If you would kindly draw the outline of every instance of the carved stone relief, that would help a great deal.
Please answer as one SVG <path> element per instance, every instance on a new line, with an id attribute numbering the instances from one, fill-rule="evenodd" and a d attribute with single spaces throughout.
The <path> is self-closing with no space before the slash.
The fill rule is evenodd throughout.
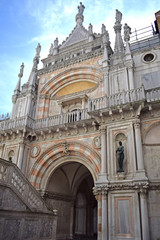
<path id="1" fill-rule="evenodd" d="M 37 157 L 39 155 L 40 151 L 40 147 L 38 146 L 34 146 L 31 150 L 31 156 L 33 157 Z"/>
<path id="2" fill-rule="evenodd" d="M 94 148 L 101 148 L 101 141 L 100 136 L 97 136 L 93 138 L 93 140 L 92 144 Z"/>

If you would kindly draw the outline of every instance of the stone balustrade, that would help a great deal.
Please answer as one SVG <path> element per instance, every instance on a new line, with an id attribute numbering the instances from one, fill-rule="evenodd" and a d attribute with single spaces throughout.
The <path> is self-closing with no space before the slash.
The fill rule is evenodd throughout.
<path id="1" fill-rule="evenodd" d="M 157 88 L 149 90 L 146 91 L 146 98 L 147 102 L 152 102 L 160 100 L 160 87 L 158 88 Z"/>
<path id="2" fill-rule="evenodd" d="M 139 87 L 141 88 L 134 89 L 127 91 L 119 92 L 113 95 L 107 96 L 106 96 L 99 98 L 91 100 L 88 101 L 88 111 L 92 111 L 105 108 L 110 108 L 116 106 L 118 106 L 133 102 L 137 102 L 140 101 L 145 100 L 145 93 L 144 86 Z"/>
<path id="3" fill-rule="evenodd" d="M 36 120 L 35 124 L 35 129 L 44 128 L 46 128 L 59 125 L 64 125 L 64 124 L 76 122 L 82 120 L 86 120 L 91 118 L 88 113 L 88 110 L 86 109 L 82 109 L 84 110 L 79 110 L 71 112 L 65 113 L 66 114 L 61 114 L 54 116 L 49 117 L 44 119 L 40 119 Z"/>
<path id="4" fill-rule="evenodd" d="M 40 211 L 43 209 L 44 212 L 50 212 L 46 205 L 40 196 L 38 192 L 34 189 L 30 183 L 25 177 L 16 165 L 5 160 L 1 159 L 0 160 L 0 185 L 4 186 L 2 185 L 8 186 L 8 187 L 13 189 L 14 191 L 22 200 L 28 207 L 31 211 L 33 210 Z"/>
<path id="5" fill-rule="evenodd" d="M 101 109 L 110 108 L 131 103 L 143 101 L 150 102 L 159 101 L 160 99 L 160 87 L 148 90 L 145 90 L 143 85 L 139 88 L 130 90 L 117 93 L 113 95 L 100 97 L 100 98 L 93 99 L 88 101 L 88 109 L 84 109 L 66 113 L 53 116 L 46 118 L 39 119 L 35 120 L 27 116 L 22 117 L 14 119 L 9 119 L 2 121 L 0 121 L 0 131 L 10 130 L 22 128 L 23 129 L 26 127 L 36 130 L 37 129 L 46 128 L 76 122 L 83 120 L 91 119 L 91 117 L 88 113 L 88 112 L 97 110 Z"/>

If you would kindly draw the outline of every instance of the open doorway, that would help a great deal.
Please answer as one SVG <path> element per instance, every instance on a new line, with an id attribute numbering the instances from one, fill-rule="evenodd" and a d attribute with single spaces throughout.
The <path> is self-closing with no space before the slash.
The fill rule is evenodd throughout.
<path id="1" fill-rule="evenodd" d="M 68 162 L 64 163 L 55 170 L 54 170 L 49 179 L 48 182 L 44 197 L 47 202 L 51 208 L 58 210 L 57 240 L 68 239 L 75 239 L 73 240 L 82 239 L 96 239 L 97 235 L 97 202 L 93 194 L 92 189 L 94 185 L 93 177 L 89 171 L 85 166 L 78 162 Z"/>

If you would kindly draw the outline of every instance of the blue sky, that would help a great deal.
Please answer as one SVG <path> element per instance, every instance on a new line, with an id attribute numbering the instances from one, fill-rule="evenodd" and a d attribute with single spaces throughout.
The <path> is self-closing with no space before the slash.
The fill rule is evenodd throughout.
<path id="1" fill-rule="evenodd" d="M 41 53 L 41 59 L 42 59 L 48 56 L 51 41 L 52 43 L 57 36 L 60 44 L 67 37 L 75 26 L 75 17 L 78 11 L 77 7 L 80 1 L 72 0 L 0 0 L 0 80 L 0 114 L 11 112 L 12 106 L 12 95 L 18 80 L 18 75 L 21 63 L 24 62 L 24 74 L 22 80 L 22 84 L 28 80 L 29 74 L 32 67 L 33 58 L 35 54 L 35 49 L 40 42 L 42 48 Z M 114 33 L 113 26 L 115 22 L 115 8 L 122 12 L 123 16 L 122 23 L 127 23 L 133 30 L 148 26 L 155 21 L 155 14 L 160 8 L 159 0 L 97 0 L 84 0 L 81 2 L 85 5 L 84 16 L 84 21 L 83 25 L 88 29 L 89 23 L 92 23 L 94 32 L 100 33 L 102 23 L 104 23 L 110 35 L 112 46 L 114 46 Z M 39 68 L 41 68 L 41 64 L 39 64 Z"/>

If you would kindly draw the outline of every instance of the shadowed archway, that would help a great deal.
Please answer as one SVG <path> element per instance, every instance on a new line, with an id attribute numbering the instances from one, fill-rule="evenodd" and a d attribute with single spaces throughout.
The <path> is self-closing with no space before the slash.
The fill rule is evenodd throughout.
<path id="1" fill-rule="evenodd" d="M 44 197 L 50 207 L 58 210 L 58 218 L 57 235 L 57 239 L 96 239 L 97 231 L 97 203 L 93 194 L 92 189 L 94 185 L 93 177 L 87 168 L 83 165 L 81 163 L 72 161 L 70 162 L 64 163 L 56 168 L 51 175 L 49 179 L 44 193 Z"/>

